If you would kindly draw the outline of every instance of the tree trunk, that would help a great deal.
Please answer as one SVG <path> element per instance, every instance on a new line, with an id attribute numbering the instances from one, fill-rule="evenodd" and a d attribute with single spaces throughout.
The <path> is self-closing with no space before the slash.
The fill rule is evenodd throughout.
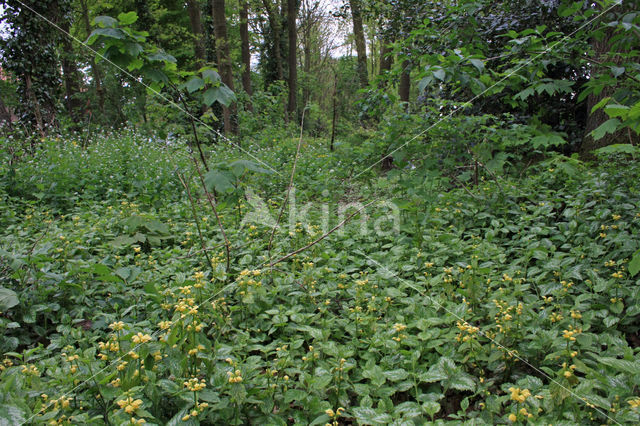
<path id="1" fill-rule="evenodd" d="M 204 33 L 201 20 L 201 15 L 200 6 L 198 0 L 188 0 L 187 5 L 190 23 L 194 38 L 194 46 L 196 62 L 196 68 L 198 69 L 202 67 L 206 61 L 206 54 L 204 42 Z"/>
<path id="2" fill-rule="evenodd" d="M 81 119 L 79 114 L 80 104 L 76 96 L 79 91 L 79 78 L 77 66 L 74 60 L 73 51 L 73 47 L 70 38 L 66 37 L 61 37 L 63 51 L 61 54 L 61 63 L 63 75 L 65 91 L 65 106 L 73 122 L 76 123 Z M 63 19 L 60 25 L 63 31 L 69 32 L 69 20 Z"/>
<path id="3" fill-rule="evenodd" d="M 402 73 L 400 77 L 400 82 L 398 90 L 400 99 L 403 102 L 409 102 L 411 79 L 410 81 L 411 64 L 409 60 L 405 60 L 402 65 Z"/>
<path id="4" fill-rule="evenodd" d="M 360 0 L 349 0 L 350 7 L 352 12 L 353 26 L 356 47 L 358 67 L 358 73 L 360 80 L 361 87 L 365 88 L 368 84 L 367 62 L 366 45 L 363 27 Z"/>
<path id="5" fill-rule="evenodd" d="M 98 98 L 98 104 L 100 113 L 104 116 L 104 93 L 102 87 L 101 77 L 101 73 L 99 67 L 95 61 L 94 55 L 90 55 L 90 62 L 92 73 L 93 81 L 95 86 L 96 94 Z M 88 9 L 87 0 L 81 0 L 82 16 L 86 34 L 86 38 L 88 38 L 91 32 L 91 28 Z"/>
<path id="6" fill-rule="evenodd" d="M 12 116 L 11 112 L 6 106 L 3 101 L 1 97 L 0 98 L 0 124 L 4 123 L 5 121 L 7 126 L 11 131 L 12 127 Z"/>
<path id="7" fill-rule="evenodd" d="M 280 81 L 284 79 L 283 63 L 281 49 L 281 40 L 280 38 L 281 30 L 278 17 L 273 10 L 270 3 L 270 0 L 262 0 L 264 6 L 266 10 L 269 23 L 273 35 L 274 51 L 276 62 L 277 77 Z"/>
<path id="8" fill-rule="evenodd" d="M 296 120 L 297 104 L 297 26 L 296 22 L 298 9 L 296 0 L 287 0 L 287 22 L 289 49 L 288 54 L 288 60 L 289 76 L 288 80 L 289 92 L 289 97 L 287 111 L 292 120 Z"/>
<path id="9" fill-rule="evenodd" d="M 32 83 L 31 76 L 28 72 L 24 75 L 25 81 L 25 86 L 26 94 L 28 98 L 32 104 L 37 126 L 40 136 L 44 138 L 45 134 L 43 120 L 39 103 L 34 93 L 32 87 Z"/>
<path id="10" fill-rule="evenodd" d="M 393 57 L 390 55 L 392 51 L 387 41 L 383 38 L 381 41 L 380 58 L 380 67 L 379 74 L 382 75 L 386 72 L 390 71 L 393 61 Z"/>
<path id="11" fill-rule="evenodd" d="M 250 98 L 252 94 L 251 79 L 251 58 L 248 25 L 248 5 L 247 0 L 240 0 L 240 26 L 239 24 L 241 43 L 241 52 L 243 68 L 242 73 L 242 82 L 244 90 Z M 249 111 L 253 112 L 253 107 L 250 99 L 249 99 L 246 106 Z"/>
<path id="12" fill-rule="evenodd" d="M 227 33 L 225 9 L 225 0 L 211 0 L 211 7 L 213 16 L 214 34 L 216 41 L 216 49 L 219 69 L 222 82 L 232 90 L 234 90 L 233 78 Z M 235 115 L 235 104 L 229 107 L 223 107 L 223 113 L 225 133 L 236 133 L 237 127 L 232 119 L 232 115 Z"/>

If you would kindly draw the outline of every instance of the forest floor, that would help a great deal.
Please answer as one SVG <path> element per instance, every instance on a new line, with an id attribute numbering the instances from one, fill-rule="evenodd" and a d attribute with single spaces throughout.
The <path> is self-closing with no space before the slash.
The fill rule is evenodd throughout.
<path id="1" fill-rule="evenodd" d="M 304 139 L 298 151 L 298 138 L 266 139 L 243 145 L 256 159 L 223 146 L 208 154 L 209 173 L 200 165 L 204 183 L 215 199 L 230 251 L 186 149 L 150 142 L 132 132 L 101 137 L 84 149 L 81 140 L 46 140 L 32 159 L 25 159 L 15 168 L 2 161 L 0 179 L 0 424 L 129 424 L 142 421 L 151 424 L 421 424 L 428 422 L 596 424 L 640 422 L 639 290 L 636 257 L 640 227 L 640 169 L 637 162 L 605 161 L 597 165 L 558 160 L 536 164 L 519 178 L 485 176 L 475 185 L 452 187 L 447 181 L 412 178 L 412 170 L 370 171 L 357 148 L 340 145 L 330 153 L 326 139 Z"/>

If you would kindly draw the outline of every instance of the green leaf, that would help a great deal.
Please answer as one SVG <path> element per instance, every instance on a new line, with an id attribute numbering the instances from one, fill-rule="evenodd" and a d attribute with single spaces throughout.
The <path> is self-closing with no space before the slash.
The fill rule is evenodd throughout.
<path id="1" fill-rule="evenodd" d="M 627 154 L 636 155 L 640 154 L 640 149 L 636 146 L 629 144 L 612 144 L 595 150 L 595 154 Z"/>
<path id="2" fill-rule="evenodd" d="M 599 362 L 605 365 L 612 367 L 620 372 L 624 372 L 636 376 L 640 370 L 640 364 L 637 362 L 608 357 L 600 357 L 597 358 Z"/>
<path id="3" fill-rule="evenodd" d="M 203 99 L 204 103 L 208 106 L 212 105 L 216 101 L 225 106 L 229 106 L 236 98 L 234 93 L 225 85 L 219 85 L 221 86 L 209 88 L 203 95 Z"/>
<path id="4" fill-rule="evenodd" d="M 597 128 L 591 132 L 591 136 L 596 140 L 598 140 L 605 136 L 605 134 L 610 133 L 614 133 L 617 129 L 617 128 L 620 123 L 619 119 L 613 118 L 606 121 Z"/>
<path id="5" fill-rule="evenodd" d="M 611 66 L 610 68 L 613 76 L 617 78 L 618 76 L 622 75 L 625 71 L 625 67 L 623 67 Z"/>
<path id="6" fill-rule="evenodd" d="M 631 260 L 629 263 L 629 267 L 628 268 L 629 272 L 632 277 L 636 275 L 640 270 L 640 250 L 639 250 L 637 251 L 636 251 Z"/>
<path id="7" fill-rule="evenodd" d="M 390 380 L 391 381 L 399 381 L 403 380 L 408 376 L 408 372 L 403 369 L 394 369 L 396 370 L 384 371 L 383 373 L 386 379 Z"/>
<path id="8" fill-rule="evenodd" d="M 0 312 L 3 312 L 19 304 L 19 301 L 16 293 L 15 292 L 4 287 L 0 287 Z"/>
<path id="9" fill-rule="evenodd" d="M 210 191 L 214 189 L 218 192 L 223 193 L 231 191 L 235 188 L 230 178 L 225 174 L 217 170 L 211 170 L 205 174 L 204 179 L 206 188 Z"/>
<path id="10" fill-rule="evenodd" d="M 95 25 L 97 25 L 102 28 L 112 28 L 116 26 L 118 22 L 117 20 L 109 16 L 98 16 L 94 18 L 93 23 Z"/>
<path id="11" fill-rule="evenodd" d="M 117 39 L 125 39 L 126 35 L 121 29 L 117 28 L 99 28 L 92 31 L 90 38 L 101 36 Z"/>
<path id="12" fill-rule="evenodd" d="M 21 425 L 26 422 L 26 417 L 24 411 L 20 408 L 12 405 L 4 404 L 0 406 L 0 426 L 6 426 Z"/>
<path id="13" fill-rule="evenodd" d="M 300 403 L 302 403 L 307 396 L 307 394 L 305 391 L 298 389 L 290 389 L 285 392 L 284 399 L 285 403 L 289 404 L 290 403 L 294 401 L 296 401 Z"/>
<path id="14" fill-rule="evenodd" d="M 360 407 L 352 408 L 352 414 L 360 424 L 369 425 L 387 424 L 391 422 L 392 418 L 389 414 L 381 413 L 376 412 L 373 408 Z"/>
<path id="15" fill-rule="evenodd" d="M 479 72 L 483 72 L 484 70 L 484 63 L 482 60 L 478 59 L 469 59 L 469 61 Z"/>
<path id="16" fill-rule="evenodd" d="M 137 13 L 134 11 L 130 11 L 132 12 L 124 13 L 120 13 L 118 16 L 118 21 L 119 19 L 121 25 L 126 26 L 128 26 L 136 22 L 138 19 Z"/>
<path id="17" fill-rule="evenodd" d="M 439 80 L 444 81 L 446 74 L 444 69 L 441 68 L 433 72 L 433 76 Z"/>
<path id="18" fill-rule="evenodd" d="M 606 97 L 602 99 L 597 103 L 597 104 L 593 106 L 590 113 L 593 114 L 597 109 L 601 108 L 607 104 L 611 99 L 611 97 Z"/>
<path id="19" fill-rule="evenodd" d="M 192 93 L 203 88 L 205 84 L 204 80 L 198 77 L 193 76 L 185 85 L 186 88 L 189 93 Z"/>
<path id="20" fill-rule="evenodd" d="M 220 76 L 216 70 L 211 68 L 207 68 L 202 71 L 202 77 L 207 83 L 212 84 L 222 81 Z"/>

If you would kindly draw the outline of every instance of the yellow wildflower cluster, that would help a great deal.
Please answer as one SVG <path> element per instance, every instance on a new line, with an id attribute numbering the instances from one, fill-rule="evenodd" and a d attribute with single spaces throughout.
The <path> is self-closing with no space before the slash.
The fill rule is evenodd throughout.
<path id="1" fill-rule="evenodd" d="M 117 321 L 110 324 L 109 327 L 110 328 L 114 331 L 119 331 L 124 329 L 125 327 L 125 323 L 121 321 Z"/>
<path id="2" fill-rule="evenodd" d="M 580 311 L 575 310 L 571 310 L 570 312 L 571 318 L 576 319 L 581 319 L 582 317 Z"/>
<path id="3" fill-rule="evenodd" d="M 610 260 L 606 262 L 605 263 L 605 267 L 614 267 L 616 266 L 616 262 L 614 260 Z"/>
<path id="4" fill-rule="evenodd" d="M 148 342 L 152 340 L 152 337 L 148 334 L 144 334 L 140 332 L 139 331 L 136 335 L 132 336 L 132 342 L 135 344 L 143 344 Z"/>
<path id="5" fill-rule="evenodd" d="M 333 423 L 328 423 L 324 426 L 336 426 L 339 424 L 337 419 L 343 414 L 345 410 L 343 407 L 339 407 L 334 412 L 334 410 L 330 408 L 326 410 L 325 409 L 325 414 L 329 416 L 329 417 L 333 419 Z"/>
<path id="6" fill-rule="evenodd" d="M 185 422 L 189 420 L 190 418 L 194 418 L 198 416 L 199 413 L 207 407 L 208 407 L 208 403 L 204 402 L 200 403 L 198 403 L 195 408 L 181 418 L 181 420 Z"/>
<path id="7" fill-rule="evenodd" d="M 198 347 L 193 348 L 188 351 L 188 355 L 193 356 L 197 355 L 197 353 L 204 350 L 206 348 L 202 345 L 200 344 L 196 346 Z"/>
<path id="8" fill-rule="evenodd" d="M 237 370 L 233 371 L 229 371 L 227 372 L 228 380 L 229 383 L 239 383 L 243 381 L 240 370 Z"/>
<path id="9" fill-rule="evenodd" d="M 570 378 L 573 374 L 573 372 L 576 368 L 576 366 L 572 364 L 569 367 L 565 361 L 562 365 L 563 374 L 565 378 Z"/>
<path id="10" fill-rule="evenodd" d="M 192 378 L 187 381 L 183 382 L 184 387 L 185 387 L 190 391 L 195 392 L 203 390 L 206 386 L 205 380 L 203 379 L 198 380 L 197 378 Z"/>
<path id="11" fill-rule="evenodd" d="M 521 390 L 520 388 L 510 387 L 509 390 L 511 393 L 510 399 L 517 402 L 522 403 L 531 395 L 530 391 L 527 389 L 523 389 Z"/>
<path id="12" fill-rule="evenodd" d="M 142 406 L 143 402 L 141 399 L 139 399 L 133 400 L 130 396 L 126 399 L 117 401 L 117 405 L 127 413 L 129 414 L 133 414 L 135 412 Z"/>
<path id="13" fill-rule="evenodd" d="M 573 335 L 579 334 L 582 330 L 577 328 L 575 329 L 571 326 L 570 325 L 568 330 L 563 330 L 563 338 L 567 339 L 569 341 L 575 341 L 576 339 Z"/>
<path id="14" fill-rule="evenodd" d="M 14 365 L 12 360 L 8 358 L 5 358 L 0 366 L 0 371 L 4 371 L 5 369 Z"/>
<path id="15" fill-rule="evenodd" d="M 625 276 L 624 275 L 622 270 L 612 273 L 611 276 L 614 278 L 621 279 Z"/>
<path id="16" fill-rule="evenodd" d="M 22 373 L 28 375 L 37 376 L 41 375 L 39 369 L 34 365 L 32 364 L 22 365 L 21 371 Z"/>
<path id="17" fill-rule="evenodd" d="M 640 398 L 636 397 L 628 401 L 628 404 L 632 407 L 630 408 L 636 409 L 640 408 Z"/>
<path id="18" fill-rule="evenodd" d="M 550 321 L 553 323 L 561 321 L 564 317 L 563 316 L 560 312 L 553 312 L 550 316 Z"/>
<path id="19" fill-rule="evenodd" d="M 302 357 L 302 361 L 307 361 L 320 358 L 319 357 L 319 353 L 316 351 L 314 351 L 314 346 L 310 345 L 309 348 L 308 354 L 307 355 Z"/>
<path id="20" fill-rule="evenodd" d="M 407 336 L 406 334 L 402 333 L 407 327 L 406 325 L 400 323 L 396 323 L 393 327 L 393 332 L 398 334 L 392 338 L 394 341 L 399 342 L 406 338 Z"/>
<path id="21" fill-rule="evenodd" d="M 456 325 L 461 332 L 456 337 L 456 341 L 461 342 L 459 341 L 466 342 L 471 339 L 479 332 L 479 328 L 471 325 L 466 322 L 462 323 L 459 320 Z"/>
<path id="22" fill-rule="evenodd" d="M 115 352 L 119 351 L 119 344 L 117 340 L 116 341 L 116 336 L 112 336 L 111 340 L 107 342 L 98 342 L 98 346 L 101 351 L 106 351 Z"/>
<path id="23" fill-rule="evenodd" d="M 494 299 L 493 302 L 499 309 L 499 312 L 495 314 L 494 318 L 497 326 L 500 332 L 503 332 L 511 328 L 511 322 L 514 318 L 514 314 L 518 316 L 522 314 L 523 308 L 523 304 L 518 302 L 518 305 L 508 305 L 506 301 L 502 301 Z"/>

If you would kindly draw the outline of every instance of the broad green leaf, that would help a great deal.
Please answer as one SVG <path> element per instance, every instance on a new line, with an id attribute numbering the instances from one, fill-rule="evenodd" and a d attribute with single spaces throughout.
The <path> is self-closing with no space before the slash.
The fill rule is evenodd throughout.
<path id="1" fill-rule="evenodd" d="M 629 263 L 629 265 L 628 269 L 631 276 L 635 276 L 640 270 L 640 250 L 636 251 L 631 260 Z"/>
<path id="2" fill-rule="evenodd" d="M 19 304 L 19 301 L 16 293 L 13 291 L 4 287 L 0 287 L 0 312 L 4 312 L 13 307 Z"/>
<path id="3" fill-rule="evenodd" d="M 0 407 L 0 426 L 7 426 L 22 425 L 27 421 L 24 411 L 20 408 L 13 405 L 6 404 L 2 404 Z"/>
<path id="4" fill-rule="evenodd" d="M 112 28 L 116 26 L 118 22 L 115 18 L 108 16 L 98 16 L 94 18 L 93 23 L 95 25 L 97 25 L 102 28 Z"/>
<path id="5" fill-rule="evenodd" d="M 99 28 L 94 30 L 93 30 L 90 36 L 90 39 L 95 37 L 102 36 L 110 38 L 119 39 L 125 39 L 126 37 L 125 33 L 121 29 L 117 28 Z"/>
<path id="6" fill-rule="evenodd" d="M 390 423 L 392 419 L 390 415 L 385 413 L 379 413 L 374 410 L 375 409 L 363 407 L 356 407 L 351 410 L 353 415 L 360 424 L 367 425 L 377 425 L 382 424 L 382 425 Z"/>
<path id="7" fill-rule="evenodd" d="M 605 136 L 605 134 L 610 133 L 614 133 L 617 129 L 617 128 L 620 123 L 619 119 L 613 118 L 606 121 L 597 128 L 591 132 L 591 136 L 596 140 L 598 140 Z"/>
<path id="8" fill-rule="evenodd" d="M 211 170 L 205 174 L 204 179 L 207 190 L 211 191 L 214 189 L 218 192 L 223 193 L 231 191 L 235 188 L 232 181 L 227 175 L 220 171 L 216 170 Z"/>
<path id="9" fill-rule="evenodd" d="M 204 87 L 205 83 L 203 79 L 193 76 L 185 85 L 186 88 L 189 93 L 192 93 L 201 89 Z"/>
<path id="10" fill-rule="evenodd" d="M 469 61 L 479 72 L 483 72 L 484 70 L 484 63 L 482 60 L 478 59 L 469 59 Z"/>
<path id="11" fill-rule="evenodd" d="M 640 372 L 640 363 L 626 360 L 608 357 L 598 357 L 597 360 L 601 363 L 608 366 L 612 367 L 619 372 L 623 372 L 628 373 L 635 376 Z"/>
<path id="12" fill-rule="evenodd" d="M 120 13 L 118 16 L 118 21 L 119 19 L 121 25 L 126 26 L 128 26 L 136 22 L 138 19 L 137 13 L 134 11 L 130 11 L 132 12 L 124 13 Z"/>
<path id="13" fill-rule="evenodd" d="M 217 71 L 211 68 L 207 68 L 202 71 L 202 77 L 205 81 L 205 82 L 209 84 L 213 84 L 218 82 L 222 79 L 221 78 Z"/>
<path id="14" fill-rule="evenodd" d="M 235 95 L 226 85 L 221 84 L 220 86 L 216 87 L 209 88 L 203 95 L 203 99 L 204 103 L 208 106 L 212 105 L 216 101 L 225 106 L 229 106 L 233 102 L 236 100 Z"/>

